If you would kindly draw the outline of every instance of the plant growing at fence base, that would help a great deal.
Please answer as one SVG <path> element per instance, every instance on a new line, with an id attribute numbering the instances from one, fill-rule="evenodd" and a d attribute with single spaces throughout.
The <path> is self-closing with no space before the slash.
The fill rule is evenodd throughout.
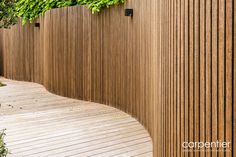
<path id="1" fill-rule="evenodd" d="M 3 84 L 0 80 L 0 87 L 5 86 L 5 84 Z"/>
<path id="2" fill-rule="evenodd" d="M 8 148 L 7 150 L 6 145 L 4 141 L 5 134 L 5 130 L 4 129 L 1 133 L 0 131 L 0 157 L 6 157 L 8 153 Z"/>

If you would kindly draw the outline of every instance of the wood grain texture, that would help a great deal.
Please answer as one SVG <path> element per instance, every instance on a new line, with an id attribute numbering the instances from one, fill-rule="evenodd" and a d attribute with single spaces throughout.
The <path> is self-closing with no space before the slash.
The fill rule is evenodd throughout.
<path id="1" fill-rule="evenodd" d="M 173 28 L 169 31 L 164 28 L 161 38 L 161 64 L 162 69 L 161 74 L 161 85 L 160 90 L 163 93 L 160 98 L 162 100 L 160 104 L 164 109 L 161 116 L 163 129 L 162 136 L 164 136 L 160 142 L 164 148 L 160 151 L 172 150 L 174 151 L 172 155 L 166 155 L 166 151 L 162 156 L 200 156 L 204 157 L 211 156 L 218 156 L 231 157 L 235 156 L 235 145 L 233 141 L 235 137 L 233 127 L 235 127 L 235 108 L 233 112 L 235 105 L 235 93 L 233 87 L 235 71 L 234 48 L 235 41 L 231 41 L 236 37 L 233 38 L 235 25 L 234 20 L 235 8 L 233 10 L 234 2 L 225 0 L 213 1 L 178 1 L 173 0 L 171 3 L 173 7 L 170 12 L 174 11 L 170 23 Z M 180 145 L 184 141 L 198 142 L 225 141 L 230 142 L 230 148 L 222 149 L 210 149 L 195 150 L 191 149 L 183 150 Z M 172 141 L 176 143 L 174 146 L 165 139 L 169 137 L 168 124 L 165 124 L 172 115 L 172 112 L 165 112 L 170 107 L 174 107 L 172 125 L 173 131 L 170 132 Z M 164 59 L 170 55 L 173 60 L 171 64 Z M 169 76 L 169 71 L 174 78 L 170 82 L 166 80 Z M 163 20 L 169 17 L 162 11 Z M 170 88 L 174 93 L 164 92 Z M 172 103 L 165 103 L 166 99 L 170 99 Z M 164 22 L 162 28 L 168 26 Z M 171 49 L 164 49 L 169 46 Z M 186 151 L 183 155 L 182 151 Z M 165 39 L 170 38 L 171 40 Z"/>
<path id="2" fill-rule="evenodd" d="M 150 136 L 143 126 L 135 119 L 126 113 L 112 107 L 96 103 L 72 99 L 58 96 L 49 92 L 41 85 L 34 83 L 14 81 L 0 78 L 0 81 L 8 86 L 0 87 L 0 100 L 1 104 L 0 113 L 0 130 L 6 128 L 6 143 L 10 152 L 9 157 L 21 157 L 25 156 L 38 157 L 48 156 L 52 157 L 75 156 L 79 157 L 84 156 L 95 156 L 99 157 L 104 156 L 133 156 L 140 155 L 144 153 L 149 153 L 148 157 L 152 157 L 152 142 Z"/>
<path id="3" fill-rule="evenodd" d="M 85 7 L 73 7 L 51 10 L 38 20 L 41 24 L 40 29 L 29 25 L 24 27 L 17 25 L 10 30 L 3 30 L 3 58 L 4 76 L 13 79 L 31 81 L 41 83 L 50 91 L 59 95 L 101 103 L 116 107 L 136 117 L 149 131 L 152 137 L 154 146 L 154 156 L 161 157 L 193 156 L 200 157 L 210 156 L 215 157 L 221 156 L 226 157 L 235 155 L 235 82 L 235 2 L 231 0 L 211 0 L 207 1 L 199 0 L 192 1 L 188 0 L 169 0 L 165 1 L 157 0 L 144 1 L 130 0 L 123 6 L 117 6 L 103 11 L 99 14 L 92 15 Z M 194 149 L 183 150 L 182 145 L 183 141 L 203 142 L 218 141 L 232 142 L 229 150 L 207 149 L 201 151 Z M 132 19 L 124 16 L 124 8 L 134 8 L 134 15 Z"/>
<path id="4" fill-rule="evenodd" d="M 0 29 L 0 76 L 3 75 L 3 68 L 4 70 L 3 65 L 4 65 L 3 62 L 3 40 L 2 42 L 3 38 L 3 31 L 4 30 Z"/>

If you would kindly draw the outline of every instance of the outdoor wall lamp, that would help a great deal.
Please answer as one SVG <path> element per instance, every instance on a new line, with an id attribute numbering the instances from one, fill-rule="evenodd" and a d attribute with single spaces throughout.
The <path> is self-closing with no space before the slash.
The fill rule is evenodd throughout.
<path id="1" fill-rule="evenodd" d="M 35 27 L 40 27 L 40 23 L 35 23 Z"/>
<path id="2" fill-rule="evenodd" d="M 125 9 L 125 16 L 129 16 L 133 17 L 133 9 Z"/>

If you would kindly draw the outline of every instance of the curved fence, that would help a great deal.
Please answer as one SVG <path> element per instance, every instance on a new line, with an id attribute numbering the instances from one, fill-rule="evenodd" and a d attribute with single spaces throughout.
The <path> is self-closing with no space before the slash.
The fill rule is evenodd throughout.
<path id="1" fill-rule="evenodd" d="M 41 25 L 29 24 L 25 26 L 17 25 L 8 30 L 1 30 L 0 49 L 2 57 L 3 76 L 13 79 L 36 82 L 42 84 L 50 91 L 59 95 L 101 103 L 113 106 L 133 115 L 148 129 L 153 139 L 155 156 L 163 157 L 182 156 L 219 156 L 232 157 L 235 153 L 235 94 L 234 90 L 236 85 L 235 66 L 235 40 L 235 3 L 231 0 L 196 1 L 192 2 L 185 0 L 180 2 L 171 0 L 165 1 L 153 0 L 147 1 L 129 0 L 125 6 L 117 6 L 97 14 L 93 15 L 85 8 L 80 6 L 50 10 L 35 22 Z M 183 142 L 213 142 L 223 141 L 230 142 L 230 148 L 223 151 L 219 148 L 198 150 L 197 148 L 183 148 Z M 134 14 L 133 18 L 124 16 L 124 8 L 134 8 Z"/>

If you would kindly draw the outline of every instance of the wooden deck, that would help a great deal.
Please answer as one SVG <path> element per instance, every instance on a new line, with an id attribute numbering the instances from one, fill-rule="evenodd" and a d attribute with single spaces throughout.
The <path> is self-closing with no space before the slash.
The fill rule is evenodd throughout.
<path id="1" fill-rule="evenodd" d="M 140 123 L 130 116 L 123 112 L 114 108 L 100 104 L 66 98 L 49 93 L 44 87 L 38 84 L 25 82 L 14 81 L 1 78 L 0 80 L 8 86 L 0 87 L 0 101 L 1 105 L 0 112 L 0 129 L 7 129 L 6 143 L 11 153 L 8 157 L 63 157 L 70 156 L 85 157 L 89 156 L 104 157 L 108 156 L 125 157 L 133 156 L 146 157 L 152 156 L 152 144 L 150 136 Z"/>

